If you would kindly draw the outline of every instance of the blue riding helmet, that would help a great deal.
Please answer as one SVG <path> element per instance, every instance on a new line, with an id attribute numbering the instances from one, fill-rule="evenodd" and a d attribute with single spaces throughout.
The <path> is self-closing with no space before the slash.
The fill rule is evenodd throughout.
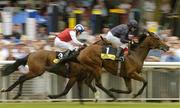
<path id="1" fill-rule="evenodd" d="M 85 30 L 83 26 L 84 25 L 78 24 L 74 27 L 75 30 L 81 33 Z"/>

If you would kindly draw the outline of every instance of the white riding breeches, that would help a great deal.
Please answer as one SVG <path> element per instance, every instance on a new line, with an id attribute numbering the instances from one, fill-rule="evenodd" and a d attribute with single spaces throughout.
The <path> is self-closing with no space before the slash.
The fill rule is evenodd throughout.
<path id="1" fill-rule="evenodd" d="M 110 31 L 109 31 L 105 37 L 108 41 L 112 42 L 116 47 L 119 47 L 123 48 L 123 49 L 128 47 L 128 44 L 125 43 L 125 44 L 121 42 L 121 40 L 113 35 Z"/>
<path id="2" fill-rule="evenodd" d="M 54 41 L 55 48 L 56 47 L 66 49 L 72 50 L 71 51 L 75 49 L 77 47 L 75 47 L 70 43 L 72 42 L 67 42 L 61 41 L 57 36 Z"/>

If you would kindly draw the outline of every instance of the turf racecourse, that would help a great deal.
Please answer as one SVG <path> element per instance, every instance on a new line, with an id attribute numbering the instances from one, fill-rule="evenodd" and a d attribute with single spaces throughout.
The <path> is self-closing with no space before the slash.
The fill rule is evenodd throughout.
<path id="1" fill-rule="evenodd" d="M 0 103 L 0 108 L 180 108 L 180 103 L 150 103 L 136 102 L 138 103 L 132 102 L 102 102 L 98 103 L 90 102 L 85 102 L 84 104 L 80 104 L 77 102 L 48 102 L 42 103 L 44 102 L 32 103 L 28 103 L 30 102 L 26 103 L 22 102 L 23 103 Z"/>

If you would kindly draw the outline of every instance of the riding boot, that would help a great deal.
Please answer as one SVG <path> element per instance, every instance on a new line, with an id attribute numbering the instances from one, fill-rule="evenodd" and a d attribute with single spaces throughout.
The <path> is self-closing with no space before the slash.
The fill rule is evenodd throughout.
<path id="1" fill-rule="evenodd" d="M 124 61 L 123 52 L 124 54 L 123 49 L 124 48 L 119 47 L 118 46 L 116 56 L 118 61 Z"/>
<path id="2" fill-rule="evenodd" d="M 74 50 L 70 51 L 72 50 L 68 50 L 60 61 L 62 62 L 66 62 L 77 56 L 79 53 L 79 51 Z"/>
<path id="3" fill-rule="evenodd" d="M 56 59 L 53 60 L 53 62 L 57 64 L 58 63 L 61 61 L 61 62 L 65 59 L 67 59 L 71 52 L 71 50 L 67 50 L 64 54 L 64 55 L 61 53 L 58 54 Z"/>

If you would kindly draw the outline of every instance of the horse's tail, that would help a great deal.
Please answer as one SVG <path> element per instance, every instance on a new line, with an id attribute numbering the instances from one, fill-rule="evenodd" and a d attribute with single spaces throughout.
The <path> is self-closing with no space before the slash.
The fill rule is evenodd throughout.
<path id="1" fill-rule="evenodd" d="M 3 76 L 7 76 L 16 71 L 20 65 L 26 65 L 29 55 L 25 56 L 24 58 L 18 59 L 12 64 L 5 64 L 1 69 L 1 75 Z"/>

